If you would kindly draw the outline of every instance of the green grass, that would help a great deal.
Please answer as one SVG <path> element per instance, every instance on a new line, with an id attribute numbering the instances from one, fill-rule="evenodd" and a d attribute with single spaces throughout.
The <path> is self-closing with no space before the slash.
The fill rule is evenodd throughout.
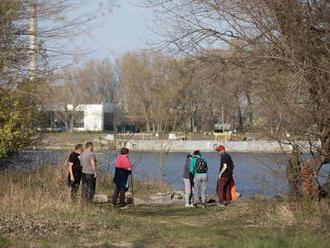
<path id="1" fill-rule="evenodd" d="M 14 240 L 14 244 L 18 247 L 26 242 L 41 247 L 79 247 L 88 244 L 99 247 L 119 247 L 123 245 L 130 247 L 315 247 L 329 247 L 329 235 L 327 229 L 323 231 L 303 228 L 298 226 L 284 227 L 250 227 L 242 224 L 246 219 L 239 221 L 235 217 L 233 220 L 221 218 L 223 211 L 216 209 L 191 209 L 187 210 L 180 207 L 135 207 L 126 211 L 114 210 L 106 206 L 91 206 L 91 209 L 72 215 L 59 215 L 55 218 L 64 219 L 68 222 L 78 221 L 80 229 L 76 229 L 68 224 L 65 228 L 59 224 L 56 236 L 49 234 L 48 239 L 43 235 L 36 233 L 31 238 L 23 239 L 22 241 Z"/>
<path id="2" fill-rule="evenodd" d="M 238 206 L 235 208 L 222 210 L 213 208 L 205 209 L 185 209 L 179 206 L 169 207 L 134 207 L 128 210 L 115 210 L 105 205 L 96 205 L 78 208 L 78 211 L 71 213 L 58 213 L 54 216 L 42 217 L 38 221 L 49 224 L 44 231 L 39 228 L 27 229 L 23 236 L 10 240 L 14 247 L 23 247 L 27 244 L 39 247 L 79 247 L 88 244 L 99 247 L 119 247 L 123 245 L 130 247 L 312 247 L 330 247 L 328 230 L 321 227 L 311 227 L 298 225 L 277 227 L 257 224 L 249 226 L 249 220 L 259 217 L 245 215 L 240 216 L 236 214 L 246 212 Z M 31 224 L 36 226 L 36 222 L 32 220 Z M 1 245 L 6 248 L 7 241 Z"/>
<path id="3" fill-rule="evenodd" d="M 0 233 L 0 247 L 10 246 L 8 245 L 10 244 L 9 239 L 8 241 L 5 237 L 4 239 Z"/>

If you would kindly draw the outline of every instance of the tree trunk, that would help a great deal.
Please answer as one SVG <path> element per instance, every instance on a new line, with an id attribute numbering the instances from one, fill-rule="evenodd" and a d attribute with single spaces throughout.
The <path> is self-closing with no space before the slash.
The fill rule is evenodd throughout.
<path id="1" fill-rule="evenodd" d="M 247 92 L 246 93 L 248 108 L 248 118 L 249 124 L 252 128 L 253 124 L 253 114 L 252 107 L 252 103 L 251 99 L 250 94 L 251 93 Z"/>
<path id="2" fill-rule="evenodd" d="M 69 123 L 69 132 L 72 133 L 74 128 L 75 113 L 74 111 L 71 115 Z"/>
<path id="3" fill-rule="evenodd" d="M 238 107 L 237 113 L 238 117 L 237 115 L 238 121 L 238 131 L 242 131 L 240 132 L 244 131 L 243 119 L 241 107 L 239 105 Z"/>
<path id="4" fill-rule="evenodd" d="M 163 154 L 161 151 L 160 158 L 160 178 L 162 185 L 164 183 L 164 179 L 163 166 L 163 161 L 164 163 L 163 158 Z"/>
<path id="5" fill-rule="evenodd" d="M 190 131 L 193 132 L 194 130 L 194 121 L 193 112 L 192 115 L 190 117 Z"/>
<path id="6" fill-rule="evenodd" d="M 67 132 L 70 128 L 69 129 L 70 125 L 67 120 L 66 122 L 65 120 L 64 125 L 65 125 L 65 129 Z"/>
<path id="7" fill-rule="evenodd" d="M 148 120 L 146 120 L 146 131 L 149 132 L 151 131 L 150 124 Z"/>
<path id="8" fill-rule="evenodd" d="M 289 153 L 288 162 L 287 173 L 289 189 L 289 198 L 292 200 L 296 200 L 300 198 L 301 194 L 301 189 L 300 164 L 300 160 L 299 151 L 298 151 L 294 149 L 290 155 Z"/>
<path id="9" fill-rule="evenodd" d="M 177 115 L 178 117 L 177 113 L 174 117 L 174 121 L 173 122 L 171 131 L 176 131 L 178 120 Z M 170 127 L 170 124 L 169 125 Z"/>

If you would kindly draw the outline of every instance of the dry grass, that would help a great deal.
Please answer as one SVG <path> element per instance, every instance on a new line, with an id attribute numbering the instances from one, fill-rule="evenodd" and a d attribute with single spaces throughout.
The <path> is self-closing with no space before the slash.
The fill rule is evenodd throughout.
<path id="1" fill-rule="evenodd" d="M 1 213 L 6 213 L 7 215 L 20 213 L 21 214 L 30 214 L 47 212 L 68 211 L 72 211 L 72 202 L 70 198 L 70 190 L 66 184 L 66 168 L 58 166 L 60 167 L 44 167 L 28 172 L 14 172 L 8 171 L 1 175 L 0 176 L 0 186 L 1 190 L 0 195 L 0 209 Z M 158 184 L 144 183 L 137 181 L 134 184 L 135 191 L 137 197 L 145 198 L 151 194 L 161 191 L 167 191 L 168 189 L 167 185 Z M 113 188 L 111 176 L 102 176 L 97 179 L 97 192 L 102 194 L 111 195 Z"/>
<path id="2" fill-rule="evenodd" d="M 2 190 L 0 194 L 0 211 L 7 214 L 15 214 L 19 213 L 24 214 L 42 213 L 44 211 L 51 211 L 66 210 L 70 209 L 70 203 L 68 189 L 65 183 L 65 173 L 63 168 L 63 170 L 57 167 L 45 167 L 29 172 L 7 172 L 1 176 L 0 186 Z"/>
<path id="3" fill-rule="evenodd" d="M 134 207 L 125 211 L 121 211 L 113 209 L 107 205 L 84 205 L 72 203 L 69 196 L 69 190 L 65 184 L 65 169 L 60 167 L 46 167 L 30 172 L 6 172 L 0 175 L 0 247 L 119 247 L 124 244 L 129 247 L 259 247 L 329 247 L 330 210 L 329 202 L 312 203 L 306 202 L 297 203 L 289 202 L 280 202 L 265 200 L 248 200 L 224 210 L 216 208 L 200 209 L 185 209 L 180 206 L 164 207 Z M 135 182 L 136 196 L 143 198 L 153 193 L 166 190 L 166 186 Z M 109 195 L 112 191 L 111 177 L 100 177 L 98 181 L 98 191 Z M 200 234 L 201 230 L 205 230 L 205 235 Z"/>

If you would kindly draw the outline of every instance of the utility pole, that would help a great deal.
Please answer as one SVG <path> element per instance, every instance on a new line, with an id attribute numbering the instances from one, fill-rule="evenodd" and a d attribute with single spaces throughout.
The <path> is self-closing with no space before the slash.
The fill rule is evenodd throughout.
<path id="1" fill-rule="evenodd" d="M 29 76 L 30 80 L 35 80 L 37 77 L 37 50 L 38 46 L 37 41 L 37 31 L 38 27 L 37 18 L 37 2 L 36 0 L 32 0 L 31 5 L 31 12 L 29 29 L 30 33 L 30 57 Z"/>

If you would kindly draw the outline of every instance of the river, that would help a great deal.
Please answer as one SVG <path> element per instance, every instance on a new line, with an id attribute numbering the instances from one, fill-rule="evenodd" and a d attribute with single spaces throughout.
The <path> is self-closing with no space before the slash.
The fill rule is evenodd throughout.
<path id="1" fill-rule="evenodd" d="M 287 188 L 285 173 L 285 162 L 287 158 L 286 154 L 247 153 L 231 153 L 235 166 L 234 176 L 236 184 L 237 191 L 246 196 L 258 194 L 262 194 L 270 196 L 286 192 Z M 28 151 L 22 152 L 19 156 L 14 159 L 11 167 L 15 169 L 28 170 L 46 165 L 55 166 L 63 166 L 68 155 L 68 151 L 51 151 L 42 150 L 38 151 Z M 146 152 L 132 152 L 129 156 L 135 167 L 133 171 L 135 178 L 142 180 L 155 182 L 160 181 L 160 153 Z M 186 153 L 178 152 L 164 154 L 164 181 L 174 190 L 183 190 L 182 170 L 185 162 Z M 210 152 L 211 153 L 203 153 L 204 158 L 207 160 L 209 168 L 208 191 L 209 194 L 214 194 L 216 189 L 216 181 L 219 168 L 219 162 L 220 158 L 218 154 Z M 97 154 L 97 158 L 101 173 L 106 174 L 113 173 L 113 164 L 116 154 L 114 153 L 102 152 Z M 319 177 L 321 184 L 325 183 L 327 174 L 330 169 L 330 165 L 326 165 L 321 171 Z"/>

